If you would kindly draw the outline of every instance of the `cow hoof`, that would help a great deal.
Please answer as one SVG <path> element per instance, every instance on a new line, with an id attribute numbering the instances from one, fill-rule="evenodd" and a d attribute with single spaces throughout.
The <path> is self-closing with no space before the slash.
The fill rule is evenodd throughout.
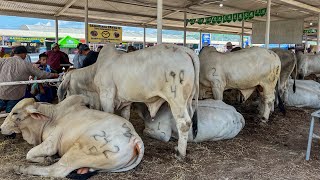
<path id="1" fill-rule="evenodd" d="M 84 174 L 79 174 L 78 175 L 77 170 L 73 171 L 65 178 L 67 178 L 77 180 L 86 180 L 93 176 L 97 174 L 97 171 L 89 172 L 88 172 Z"/>
<path id="2" fill-rule="evenodd" d="M 184 156 L 179 152 L 178 147 L 175 147 L 175 153 L 176 151 L 175 157 L 177 160 L 181 162 L 185 162 L 185 156 Z"/>

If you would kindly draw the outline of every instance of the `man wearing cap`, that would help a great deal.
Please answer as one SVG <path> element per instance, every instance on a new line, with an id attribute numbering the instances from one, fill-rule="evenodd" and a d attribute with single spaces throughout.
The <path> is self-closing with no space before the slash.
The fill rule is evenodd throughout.
<path id="1" fill-rule="evenodd" d="M 22 46 L 17 46 L 14 50 L 14 56 L 7 59 L 0 59 L 0 82 L 27 81 L 29 80 L 29 76 L 31 75 L 43 78 L 55 78 L 60 76 L 55 73 L 50 73 L 42 71 L 35 67 L 31 63 L 24 61 L 28 53 L 26 47 Z M 24 97 L 27 85 L 11 85 L 9 86 L 0 86 L 0 111 L 5 109 L 8 114 L 16 104 Z"/>
<path id="2" fill-rule="evenodd" d="M 231 42 L 227 42 L 226 47 L 227 48 L 226 52 L 231 52 L 231 51 L 233 48 L 233 46 Z"/>
<path id="3" fill-rule="evenodd" d="M 58 73 L 62 72 L 62 66 L 61 68 L 60 64 L 70 64 L 68 56 L 64 55 L 66 54 L 59 50 L 61 49 L 57 43 L 54 43 L 52 50 L 46 52 L 46 53 L 48 56 L 47 65 L 48 63 L 53 71 L 54 72 L 58 72 Z"/>
<path id="4" fill-rule="evenodd" d="M 88 46 L 89 45 L 83 44 L 79 47 L 80 52 L 81 50 L 82 55 L 85 55 L 86 57 L 83 62 L 83 67 L 86 67 L 95 63 L 97 60 L 99 53 L 99 52 L 92 51 Z"/>
<path id="5" fill-rule="evenodd" d="M 73 59 L 73 67 L 77 69 L 80 68 L 84 67 L 83 66 L 83 62 L 86 57 L 84 54 L 83 56 L 80 50 L 80 46 L 83 44 L 81 43 L 80 42 L 77 46 L 77 49 L 78 51 L 75 55 Z"/>

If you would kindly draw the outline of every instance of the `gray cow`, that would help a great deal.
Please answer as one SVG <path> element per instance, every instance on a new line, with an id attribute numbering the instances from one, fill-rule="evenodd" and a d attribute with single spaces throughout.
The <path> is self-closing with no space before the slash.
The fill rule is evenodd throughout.
<path id="1" fill-rule="evenodd" d="M 14 168 L 16 172 L 25 174 L 56 177 L 65 177 L 71 172 L 77 169 L 81 172 L 98 170 L 109 172 L 120 172 L 129 170 L 134 168 L 141 162 L 144 152 L 144 146 L 142 141 L 130 122 L 118 116 L 104 112 L 89 109 L 85 106 L 89 104 L 88 99 L 83 96 L 75 95 L 67 98 L 63 101 L 56 105 L 38 103 L 31 99 L 24 99 L 17 104 L 5 120 L 1 127 L 1 133 L 8 135 L 14 133 L 22 133 L 23 138 L 30 144 L 35 145 L 26 155 L 27 161 L 40 163 L 51 159 L 51 156 L 58 154 L 61 158 L 59 161 L 49 166 L 38 166 L 34 165 L 26 166 L 18 166 Z"/>

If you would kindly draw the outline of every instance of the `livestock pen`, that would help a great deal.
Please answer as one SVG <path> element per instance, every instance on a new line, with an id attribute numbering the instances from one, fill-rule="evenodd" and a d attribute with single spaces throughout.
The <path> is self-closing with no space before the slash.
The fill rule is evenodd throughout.
<path id="1" fill-rule="evenodd" d="M 305 161 L 305 155 L 307 144 L 310 114 L 314 109 L 296 108 L 289 108 L 285 117 L 280 113 L 276 112 L 271 115 L 269 123 L 263 126 L 259 125 L 260 122 L 256 116 L 257 112 L 257 108 L 250 101 L 241 105 L 234 105 L 239 112 L 243 115 L 246 121 L 246 126 L 235 139 L 212 142 L 196 143 L 188 143 L 187 157 L 185 162 L 180 162 L 175 159 L 173 146 L 177 143 L 174 140 L 167 143 L 161 142 L 143 135 L 144 123 L 138 116 L 136 112 L 133 112 L 130 119 L 136 130 L 143 140 L 145 145 L 145 154 L 141 163 L 133 170 L 121 173 L 99 173 L 91 178 L 92 180 L 99 179 L 318 179 L 320 175 L 319 169 L 320 165 L 319 157 L 320 146 L 314 142 L 310 161 Z M 30 150 L 32 146 L 27 144 L 19 134 L 16 139 L 5 140 L 0 134 L 0 173 L 1 179 L 38 179 L 40 177 L 24 175 L 17 175 L 11 170 L 11 166 L 16 165 L 31 164 L 26 161 L 26 153 Z M 314 131 L 319 132 L 319 127 L 317 123 Z M 54 179 L 52 178 L 40 178 L 43 179 Z M 5 118 L 1 118 L 1 123 Z"/>

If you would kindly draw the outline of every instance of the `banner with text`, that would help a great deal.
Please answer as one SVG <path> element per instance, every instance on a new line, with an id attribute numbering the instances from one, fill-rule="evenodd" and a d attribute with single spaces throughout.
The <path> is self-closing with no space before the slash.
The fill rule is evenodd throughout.
<path id="1" fill-rule="evenodd" d="M 121 43 L 122 41 L 122 27 L 112 26 L 106 26 L 93 24 L 89 24 L 88 27 L 88 41 L 91 43 L 104 43 L 108 42 L 117 43 Z"/>
<path id="2" fill-rule="evenodd" d="M 253 19 L 255 17 L 261 17 L 266 15 L 267 10 L 268 9 L 265 8 L 261 9 L 250 11 L 239 13 L 229 14 L 225 15 L 208 17 L 192 19 L 186 19 L 186 25 L 191 24 L 189 25 L 193 25 L 196 23 L 200 25 L 204 24 L 209 25 L 214 25 L 228 22 L 228 23 L 232 22 L 236 22 L 239 21 L 239 22 Z"/>

